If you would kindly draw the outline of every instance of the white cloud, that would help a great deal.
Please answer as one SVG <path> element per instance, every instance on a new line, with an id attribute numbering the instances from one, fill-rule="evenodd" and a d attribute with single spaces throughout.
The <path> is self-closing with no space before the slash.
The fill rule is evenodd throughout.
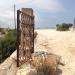
<path id="1" fill-rule="evenodd" d="M 0 20 L 2 18 L 3 20 L 3 18 L 7 20 L 8 19 L 13 19 L 14 17 L 14 11 L 13 10 L 15 9 L 11 8 L 3 8 L 5 9 L 0 9 Z"/>
<path id="2" fill-rule="evenodd" d="M 14 7 L 13 3 L 14 5 L 13 0 L 8 1 L 10 0 L 3 0 L 2 2 L 1 0 L 0 6 L 1 10 L 0 8 L 0 17 L 11 18 L 12 18 L 13 14 L 13 9 L 14 11 L 13 7 Z M 5 1 L 5 2 L 4 3 L 4 1 Z"/>
<path id="3" fill-rule="evenodd" d="M 16 0 L 23 3 L 26 2 L 24 3 L 28 2 L 27 3 L 26 5 L 31 2 L 32 2 L 34 7 L 36 6 L 37 7 L 44 10 L 50 12 L 54 12 L 52 13 L 56 12 L 54 13 L 59 12 L 63 12 L 64 10 L 64 8 L 61 2 L 59 1 L 61 0 Z"/>
<path id="4" fill-rule="evenodd" d="M 14 17 L 12 16 L 14 15 L 13 12 L 13 0 L 2 0 L 0 3 L 0 27 L 4 25 L 4 27 L 8 27 L 6 26 L 12 22 Z M 2 25 L 1 26 L 1 24 L 2 24 Z"/>
<path id="5" fill-rule="evenodd" d="M 16 2 L 26 3 L 34 0 L 16 0 Z"/>
<path id="6" fill-rule="evenodd" d="M 61 0 L 17 0 L 17 1 L 22 3 L 26 5 L 25 6 L 27 5 L 28 7 L 32 2 L 32 6 L 30 7 L 34 8 L 35 12 L 34 11 L 35 15 L 35 22 L 38 23 L 43 20 L 40 15 L 38 11 L 43 11 L 41 10 L 53 13 L 63 12 L 64 10 L 64 8 L 61 2 L 59 1 Z M 38 10 L 35 10 L 35 8 L 38 8 Z"/>
<path id="7" fill-rule="evenodd" d="M 34 2 L 36 6 L 49 12 L 59 12 L 64 11 L 64 9 L 62 5 L 59 1 L 60 0 L 35 0 L 35 2 Z"/>
<path id="8" fill-rule="evenodd" d="M 64 10 L 62 3 L 60 2 L 60 0 L 15 0 L 15 3 L 16 3 L 16 7 L 18 7 L 18 6 L 20 7 L 23 4 L 23 5 L 26 5 L 27 7 L 31 7 L 34 8 L 36 17 L 35 17 L 35 22 L 39 22 L 41 20 L 41 17 L 39 16 L 39 13 L 38 13 L 40 11 L 44 10 L 44 11 L 47 11 L 48 12 L 56 13 L 56 12 L 63 12 Z M 4 20 L 6 20 L 6 21 L 9 20 L 10 21 L 11 18 L 13 20 L 13 16 L 14 16 L 13 13 L 14 11 L 13 11 L 13 4 L 14 4 L 14 0 L 3 0 L 0 2 L 0 7 L 1 9 L 0 9 L 0 20 L 2 18 L 2 20 L 4 19 Z M 38 9 L 38 10 L 35 10 L 35 9 Z M 32 5 L 30 6 L 30 4 Z M 4 1 L 5 1 L 5 2 Z M 38 12 L 37 11 L 38 11 Z M 6 19 L 7 18 L 7 19 Z"/>
<path id="9" fill-rule="evenodd" d="M 28 5 L 31 1 L 33 5 L 31 6 L 35 8 L 36 7 L 40 9 L 39 11 L 41 11 L 43 8 L 43 10 L 49 12 L 54 12 L 52 13 L 56 12 L 54 13 L 59 12 L 60 12 L 64 10 L 63 6 L 62 5 L 59 1 L 60 0 L 15 0 L 16 2 L 25 3 L 27 4 L 24 4 L 30 6 Z M 5 17 L 3 16 L 8 17 L 10 18 L 11 17 L 12 19 L 13 15 L 13 3 L 11 3 L 15 1 L 13 0 L 11 0 L 5 4 L 5 2 L 3 5 L 3 1 L 5 0 L 2 1 L 1 2 L 0 4 L 2 3 L 2 5 L 0 5 L 1 10 L 0 8 L 0 16 L 1 16 Z M 22 5 L 21 3 L 20 5 Z M 6 0 L 7 1 L 9 0 Z"/>

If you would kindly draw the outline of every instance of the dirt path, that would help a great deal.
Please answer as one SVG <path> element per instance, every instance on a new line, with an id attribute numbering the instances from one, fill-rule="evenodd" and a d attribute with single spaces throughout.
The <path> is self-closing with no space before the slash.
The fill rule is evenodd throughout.
<path id="1" fill-rule="evenodd" d="M 75 54 L 74 56 L 75 52 L 75 31 L 72 31 L 60 32 L 53 30 L 37 30 L 38 34 L 35 46 L 35 50 L 43 50 L 56 54 L 61 56 L 62 57 L 62 61 L 66 64 L 65 65 L 64 67 L 60 66 L 59 67 L 62 71 L 63 72 L 59 75 L 75 75 Z"/>

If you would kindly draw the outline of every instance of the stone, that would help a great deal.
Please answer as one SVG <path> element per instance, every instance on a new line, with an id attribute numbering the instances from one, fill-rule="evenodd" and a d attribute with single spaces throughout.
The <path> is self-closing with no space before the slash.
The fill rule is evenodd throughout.
<path id="1" fill-rule="evenodd" d="M 36 69 L 32 67 L 33 66 L 29 64 L 25 64 L 22 66 L 21 67 L 17 72 L 16 75 L 36 75 L 37 73 Z"/>

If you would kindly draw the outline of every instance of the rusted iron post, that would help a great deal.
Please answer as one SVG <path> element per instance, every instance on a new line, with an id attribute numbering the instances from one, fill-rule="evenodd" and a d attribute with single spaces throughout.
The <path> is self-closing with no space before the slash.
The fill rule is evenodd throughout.
<path id="1" fill-rule="evenodd" d="M 19 37 L 18 39 L 19 36 L 19 32 L 18 34 L 19 30 L 19 10 L 17 10 L 17 67 L 19 67 Z"/>
<path id="2" fill-rule="evenodd" d="M 30 53 L 34 53 L 34 15 L 33 18 L 33 22 L 32 20 L 33 24 L 32 22 L 33 30 L 33 39 L 32 37 L 33 43 L 33 47 L 31 51 L 33 51 Z"/>

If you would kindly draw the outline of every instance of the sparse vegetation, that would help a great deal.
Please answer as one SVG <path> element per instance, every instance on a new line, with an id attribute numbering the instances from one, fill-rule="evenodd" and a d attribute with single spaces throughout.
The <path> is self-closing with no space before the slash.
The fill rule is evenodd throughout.
<path id="1" fill-rule="evenodd" d="M 51 53 L 49 53 L 42 51 L 37 51 L 39 52 L 34 52 L 32 55 L 32 60 L 31 64 L 35 67 L 37 71 L 37 75 L 55 75 L 59 64 L 58 62 L 60 62 L 60 57 Z"/>
<path id="2" fill-rule="evenodd" d="M 37 75 L 54 75 L 52 73 L 52 69 L 48 64 L 42 63 L 42 64 L 36 67 L 37 71 Z"/>
<path id="3" fill-rule="evenodd" d="M 0 32 L 1 34 L 5 34 L 5 32 L 3 28 L 0 28 Z"/>
<path id="4" fill-rule="evenodd" d="M 14 30 L 9 30 L 8 29 L 7 34 L 4 35 L 4 38 L 1 38 L 0 41 L 0 64 L 2 62 L 14 52 L 16 48 L 16 30 L 12 29 Z"/>
<path id="5" fill-rule="evenodd" d="M 63 24 L 58 24 L 56 25 L 57 29 L 55 30 L 60 31 L 65 31 L 70 30 L 68 29 L 74 25 L 70 24 L 62 23 Z"/>

